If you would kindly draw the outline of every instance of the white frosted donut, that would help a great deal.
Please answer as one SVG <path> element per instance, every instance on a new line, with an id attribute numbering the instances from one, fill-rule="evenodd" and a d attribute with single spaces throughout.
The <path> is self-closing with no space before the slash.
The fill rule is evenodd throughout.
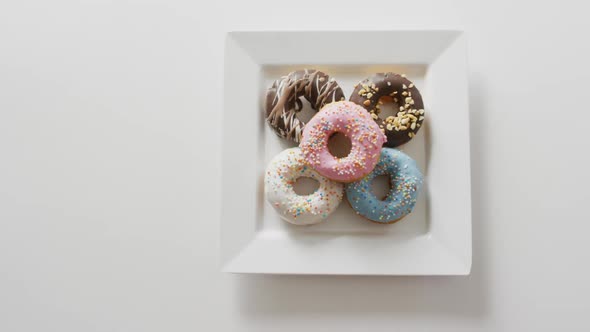
<path id="1" fill-rule="evenodd" d="M 307 225 L 319 223 L 328 217 L 337 207 L 342 200 L 344 187 L 341 183 L 334 182 L 322 176 L 305 163 L 300 148 L 291 148 L 283 151 L 272 159 L 265 172 L 265 195 L 267 200 L 283 219 L 290 223 L 297 225 Z M 293 190 L 293 185 L 299 177 L 308 177 L 319 181 L 319 188 L 310 195 L 299 195 Z"/>

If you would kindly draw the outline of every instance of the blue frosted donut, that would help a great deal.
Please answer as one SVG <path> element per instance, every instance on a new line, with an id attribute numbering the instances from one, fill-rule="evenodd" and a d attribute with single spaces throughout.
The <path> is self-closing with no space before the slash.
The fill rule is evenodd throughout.
<path id="1" fill-rule="evenodd" d="M 360 215 L 372 221 L 379 223 L 392 223 L 399 220 L 408 214 L 411 213 L 414 207 L 423 182 L 423 176 L 414 160 L 404 153 L 398 150 L 391 148 L 383 148 L 381 152 L 380 160 L 370 174 L 358 181 L 350 183 L 346 185 L 346 194 L 352 208 Z M 374 195 L 372 191 L 372 181 L 379 175 L 388 175 L 390 178 L 390 190 L 385 199 L 381 200 Z"/>

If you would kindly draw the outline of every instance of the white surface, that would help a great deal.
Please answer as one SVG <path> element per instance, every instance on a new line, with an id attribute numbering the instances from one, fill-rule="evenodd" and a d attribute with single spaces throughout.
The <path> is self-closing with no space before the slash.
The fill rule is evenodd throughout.
<path id="1" fill-rule="evenodd" d="M 221 258 L 224 271 L 250 273 L 375 275 L 466 275 L 471 269 L 471 222 L 469 136 L 465 43 L 464 34 L 454 31 L 434 31 L 302 32 L 232 32 L 227 36 L 225 46 L 224 123 L 228 123 L 223 134 L 223 211 L 221 217 Z M 270 160 L 286 148 L 294 145 L 276 136 L 266 122 L 262 112 L 265 92 L 274 80 L 298 68 L 316 68 L 330 74 L 342 87 L 346 96 L 350 95 L 355 84 L 376 72 L 406 73 L 421 91 L 426 102 L 427 119 L 423 130 L 402 149 L 417 160 L 426 180 L 413 213 L 396 224 L 383 226 L 368 222 L 357 215 L 345 201 L 323 224 L 312 227 L 297 227 L 286 224 L 266 202 L 263 193 L 264 171 Z M 348 38 L 363 39 L 366 43 L 375 45 L 386 39 L 390 42 L 380 52 L 369 54 L 362 48 L 352 49 L 342 42 Z M 319 51 L 302 54 L 299 60 L 296 45 L 303 45 Z M 395 45 L 406 45 L 406 49 L 400 49 Z M 333 41 L 330 48 L 323 47 Z"/>
<path id="2" fill-rule="evenodd" d="M 331 331 L 589 331 L 590 295 L 588 186 L 590 182 L 587 127 L 590 117 L 584 102 L 590 79 L 590 57 L 588 8 L 583 2 L 495 1 L 386 1 L 325 3 L 320 1 L 276 2 L 243 1 L 233 6 L 222 0 L 209 2 L 206 7 L 197 1 L 172 1 L 91 3 L 58 0 L 30 2 L 2 1 L 0 5 L 0 330 L 7 331 Z M 473 265 L 470 277 L 286 277 L 229 275 L 218 272 L 221 155 L 217 142 L 221 135 L 223 31 L 246 29 L 380 29 L 451 26 L 465 29 L 469 41 L 473 222 Z M 544 136 L 560 114 L 568 117 L 557 126 L 564 129 L 563 135 Z"/>

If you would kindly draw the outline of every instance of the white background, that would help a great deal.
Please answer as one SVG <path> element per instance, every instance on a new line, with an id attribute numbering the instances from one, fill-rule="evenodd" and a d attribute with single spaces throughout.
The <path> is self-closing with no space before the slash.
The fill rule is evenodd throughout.
<path id="1" fill-rule="evenodd" d="M 590 51 L 588 10 L 581 2 L 501 1 L 333 1 L 242 1 L 233 5 L 222 1 L 87 1 L 2 1 L 0 11 L 0 331 L 399 331 L 468 330 L 495 331 L 589 331 L 590 231 L 588 134 L 589 112 L 587 108 Z M 317 277 L 224 275 L 218 271 L 218 236 L 223 37 L 226 30 L 288 29 L 381 29 L 455 27 L 466 29 L 469 45 L 473 204 L 473 269 L 470 277 Z M 363 45 L 362 40 L 350 40 L 351 47 L 367 47 L 367 52 L 378 52 L 380 45 Z"/>

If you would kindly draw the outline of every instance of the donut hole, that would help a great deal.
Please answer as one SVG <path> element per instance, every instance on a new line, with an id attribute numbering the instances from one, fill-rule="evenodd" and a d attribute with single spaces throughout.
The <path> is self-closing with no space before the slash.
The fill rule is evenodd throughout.
<path id="1" fill-rule="evenodd" d="M 352 142 L 347 136 L 340 132 L 336 132 L 329 137 L 328 142 L 328 151 L 334 156 L 338 158 L 343 158 L 349 155 L 351 151 L 352 147 Z"/>
<path id="2" fill-rule="evenodd" d="M 379 175 L 372 180 L 371 185 L 371 191 L 375 197 L 382 201 L 386 199 L 391 189 L 391 179 L 389 175 Z"/>
<path id="3" fill-rule="evenodd" d="M 299 97 L 299 104 L 301 108 L 298 112 L 295 113 L 296 118 L 303 123 L 308 123 L 311 119 L 317 112 L 317 111 L 313 109 L 309 101 L 303 97 Z"/>
<path id="4" fill-rule="evenodd" d="M 319 182 L 315 179 L 308 177 L 303 176 L 296 179 L 293 185 L 293 189 L 297 195 L 303 196 L 313 194 L 319 187 Z"/>
<path id="5" fill-rule="evenodd" d="M 400 106 L 398 102 L 395 102 L 393 98 L 389 96 L 384 96 L 379 99 L 380 104 L 381 102 L 379 116 L 381 119 L 385 119 L 390 116 L 396 116 L 399 111 Z"/>

